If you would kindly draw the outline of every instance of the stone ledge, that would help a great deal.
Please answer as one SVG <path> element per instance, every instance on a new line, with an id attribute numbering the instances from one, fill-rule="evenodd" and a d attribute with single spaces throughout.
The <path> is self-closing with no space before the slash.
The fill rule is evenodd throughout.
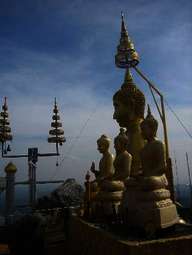
<path id="1" fill-rule="evenodd" d="M 92 255 L 102 254 L 106 255 L 110 254 L 111 255 L 149 255 L 153 254 L 158 255 L 192 255 L 192 234 L 184 235 L 175 237 L 165 238 L 154 240 L 141 241 L 133 240 L 122 240 L 117 236 L 111 233 L 97 227 L 92 224 L 85 221 L 75 216 L 72 216 L 71 220 L 69 236 L 69 241 L 68 245 L 69 249 L 69 254 L 87 255 L 91 254 Z"/>

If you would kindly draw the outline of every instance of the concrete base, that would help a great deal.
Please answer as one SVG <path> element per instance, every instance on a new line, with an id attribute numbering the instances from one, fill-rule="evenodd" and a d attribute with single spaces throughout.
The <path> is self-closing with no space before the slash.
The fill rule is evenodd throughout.
<path id="1" fill-rule="evenodd" d="M 183 234 L 179 236 L 154 240 L 147 240 L 143 241 L 127 239 L 121 240 L 121 238 L 115 235 L 101 229 L 75 216 L 72 216 L 70 227 L 69 231 L 70 231 L 68 247 L 69 247 L 69 254 L 88 255 L 108 254 L 113 255 L 152 255 L 150 254 L 160 255 L 164 254 L 169 255 L 192 255 L 192 234 Z"/>
<path id="2" fill-rule="evenodd" d="M 125 224 L 130 226 L 143 228 L 150 235 L 156 232 L 156 230 L 169 227 L 173 225 L 179 221 L 179 219 L 175 205 L 170 198 L 170 193 L 168 190 L 161 188 L 162 189 L 150 190 L 146 191 L 141 189 L 138 185 L 136 186 L 131 186 L 128 188 L 124 192 L 120 209 L 123 220 Z"/>
<path id="3" fill-rule="evenodd" d="M 149 206 L 145 208 L 142 207 L 137 210 L 128 210 L 126 214 L 124 216 L 124 223 L 125 223 L 130 226 L 135 227 L 139 227 L 145 229 L 149 225 L 155 230 L 156 230 L 169 227 L 179 222 L 179 218 L 177 212 L 176 207 L 172 202 L 169 206 L 161 207 L 160 208 Z"/>

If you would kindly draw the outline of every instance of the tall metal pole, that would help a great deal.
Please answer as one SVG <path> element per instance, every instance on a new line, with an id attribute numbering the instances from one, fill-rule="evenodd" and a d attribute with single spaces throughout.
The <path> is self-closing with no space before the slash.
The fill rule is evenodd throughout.
<path id="1" fill-rule="evenodd" d="M 177 187 L 176 191 L 177 195 L 177 199 L 179 202 L 180 198 L 180 189 L 179 184 L 180 186 L 179 181 L 179 177 L 178 170 L 177 161 L 175 153 L 175 152 L 174 150 L 174 155 L 175 169 L 176 175 Z"/>
<path id="2" fill-rule="evenodd" d="M 29 148 L 28 151 L 28 155 L 29 173 L 29 197 L 30 201 L 29 202 L 32 207 L 34 207 L 36 202 L 36 163 L 38 160 L 38 148 Z"/>
<path id="3" fill-rule="evenodd" d="M 32 190 L 33 194 L 32 207 L 34 207 L 36 203 L 36 165 L 34 164 L 32 164 L 33 177 L 32 180 Z"/>
<path id="4" fill-rule="evenodd" d="M 139 75 L 147 82 L 149 87 L 151 88 L 159 95 L 161 104 L 161 112 L 159 112 L 161 120 L 162 120 L 164 135 L 164 139 L 166 150 L 166 159 L 170 158 L 169 157 L 169 146 L 168 141 L 167 128 L 166 119 L 164 103 L 164 98 L 162 94 L 150 80 L 136 67 L 134 67 L 134 68 Z"/>
<path id="5" fill-rule="evenodd" d="M 190 208 L 192 204 L 192 185 L 191 174 L 189 164 L 188 154 L 186 151 L 186 158 L 188 173 L 189 180 L 190 192 Z"/>
<path id="6" fill-rule="evenodd" d="M 161 112 L 159 108 L 158 109 L 163 126 L 164 140 L 165 145 L 166 153 L 167 169 L 166 174 L 168 180 L 170 192 L 171 192 L 171 197 L 174 202 L 175 200 L 174 186 L 173 177 L 172 164 L 171 159 L 169 156 L 169 147 L 167 129 L 166 119 L 164 103 L 164 98 L 162 94 L 150 80 L 136 67 L 133 67 L 136 71 L 147 83 L 151 91 L 152 88 L 158 95 L 159 95 L 161 104 Z M 155 101 L 157 108 L 157 102 Z M 156 99 L 153 96 L 154 100 Z"/>
<path id="7" fill-rule="evenodd" d="M 32 166 L 29 160 L 28 162 L 28 166 L 29 170 L 28 171 L 29 177 L 28 181 L 29 179 L 29 204 L 31 207 L 33 199 L 32 192 Z"/>
<path id="8" fill-rule="evenodd" d="M 169 159 L 169 150 L 168 137 L 167 130 L 166 117 L 165 113 L 164 100 L 163 96 L 161 95 L 160 99 L 161 101 L 162 117 L 163 126 L 164 134 L 164 138 L 166 150 L 166 158 Z"/>
<path id="9" fill-rule="evenodd" d="M 164 103 L 164 99 L 162 95 L 161 95 L 160 99 L 161 99 L 162 118 L 162 119 L 164 134 L 164 138 L 166 150 L 166 152 L 167 168 L 166 175 L 168 180 L 170 192 L 171 192 L 171 197 L 174 202 L 175 200 L 174 181 L 173 174 L 172 162 L 169 154 L 169 150 L 168 135 L 167 130 L 166 117 Z"/>

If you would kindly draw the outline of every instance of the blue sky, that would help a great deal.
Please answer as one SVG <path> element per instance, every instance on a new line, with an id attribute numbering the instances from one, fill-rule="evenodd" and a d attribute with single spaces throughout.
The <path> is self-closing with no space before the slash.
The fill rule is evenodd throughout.
<path id="1" fill-rule="evenodd" d="M 118 132 L 118 126 L 113 120 L 112 96 L 122 83 L 124 71 L 115 67 L 114 58 L 120 35 L 120 11 L 124 12 L 129 33 L 141 58 L 140 68 L 159 88 L 164 94 L 166 98 L 188 128 L 192 133 L 192 106 L 192 74 L 191 70 L 192 62 L 192 2 L 188 0 L 172 1 L 137 0 L 121 1 L 116 0 L 108 1 L 93 1 L 77 0 L 73 1 L 57 0 L 32 0 L 19 0 L 11 1 L 1 0 L 0 7 L 0 97 L 8 96 L 10 117 L 14 138 L 12 145 L 14 152 L 25 152 L 29 146 L 38 146 L 41 152 L 54 150 L 54 148 L 46 142 L 51 119 L 53 100 L 57 96 L 67 140 L 61 150 L 63 162 L 56 171 L 55 164 L 55 159 L 39 160 L 38 165 L 38 178 L 61 178 L 76 177 L 81 182 L 93 159 L 98 163 L 100 155 L 96 150 L 96 139 L 103 133 L 107 133 L 113 138 Z M 167 112 L 171 151 L 172 155 L 176 152 L 182 181 L 186 180 L 186 169 L 184 159 L 185 150 L 192 156 L 191 142 L 169 111 Z M 17 177 L 21 179 L 27 178 L 26 160 L 14 160 L 19 169 Z M 133 72 L 134 78 L 138 85 L 144 92 L 149 103 L 151 103 L 151 98 L 144 82 Z M 1 164 L 1 174 L 3 168 L 7 161 L 3 160 Z"/>

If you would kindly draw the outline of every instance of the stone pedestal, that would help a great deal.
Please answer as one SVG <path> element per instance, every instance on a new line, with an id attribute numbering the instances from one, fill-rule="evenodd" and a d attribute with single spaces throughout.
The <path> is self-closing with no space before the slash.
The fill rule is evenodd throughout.
<path id="1" fill-rule="evenodd" d="M 104 216 L 114 216 L 118 214 L 119 214 L 119 207 L 121 203 L 124 187 L 124 183 L 120 181 L 111 181 L 107 180 L 100 184 L 100 188 L 94 199 L 93 203 L 94 212 L 92 213 L 96 215 L 94 216 L 98 216 L 99 215 L 100 217 Z"/>
<path id="2" fill-rule="evenodd" d="M 126 184 L 126 189 L 123 195 L 120 212 L 124 223 L 132 227 L 137 227 L 141 228 L 145 230 L 147 235 L 153 235 L 156 231 L 156 230 L 169 227 L 173 225 L 179 221 L 179 219 L 175 205 L 170 198 L 170 192 L 164 187 L 163 189 L 163 184 L 158 186 L 160 187 L 155 190 L 154 186 L 145 186 L 143 181 L 138 181 L 134 179 L 130 179 Z"/>

